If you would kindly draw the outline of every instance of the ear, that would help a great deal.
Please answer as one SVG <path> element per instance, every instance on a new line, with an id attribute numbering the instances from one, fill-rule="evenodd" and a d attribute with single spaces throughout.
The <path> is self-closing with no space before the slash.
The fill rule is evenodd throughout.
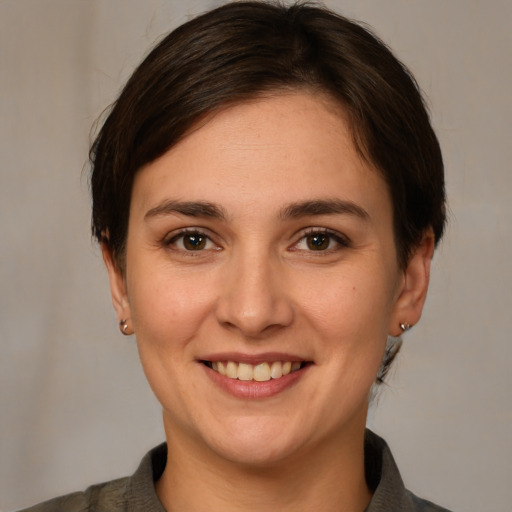
<path id="1" fill-rule="evenodd" d="M 431 262 L 433 255 L 435 242 L 433 233 L 430 228 L 424 235 L 419 245 L 415 248 L 403 273 L 403 277 L 391 318 L 391 324 L 389 327 L 389 333 L 393 336 L 398 336 L 403 332 L 399 324 L 407 324 L 411 326 L 415 325 L 420 319 L 427 295 L 430 275 Z"/>
<path id="2" fill-rule="evenodd" d="M 119 267 L 115 260 L 114 256 L 111 249 L 106 243 L 102 243 L 101 247 L 103 259 L 108 273 L 112 300 L 114 308 L 117 314 L 119 325 L 123 334 L 133 334 L 130 308 L 126 288 L 126 284 L 123 272 Z"/>

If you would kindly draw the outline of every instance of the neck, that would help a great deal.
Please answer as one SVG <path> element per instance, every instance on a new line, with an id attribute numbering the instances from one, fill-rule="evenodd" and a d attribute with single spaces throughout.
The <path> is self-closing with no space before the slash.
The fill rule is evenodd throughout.
<path id="1" fill-rule="evenodd" d="M 358 436 L 350 435 L 346 439 L 336 438 L 302 453 L 270 465 L 249 466 L 227 460 L 179 432 L 166 429 L 169 454 L 165 471 L 156 485 L 157 493 L 167 512 L 186 510 L 193 512 L 207 509 L 213 512 L 229 512 L 234 511 L 261 512 L 271 510 L 289 511 L 320 510 L 324 512 L 363 512 L 372 497 L 366 483 L 364 468 L 364 429 L 359 429 Z"/>

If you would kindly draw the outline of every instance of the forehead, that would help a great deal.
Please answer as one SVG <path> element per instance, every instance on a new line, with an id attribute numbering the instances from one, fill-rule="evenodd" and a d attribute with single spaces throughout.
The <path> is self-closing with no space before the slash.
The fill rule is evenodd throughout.
<path id="1" fill-rule="evenodd" d="M 267 206 L 306 200 L 312 196 L 322 198 L 334 196 L 362 203 L 376 202 L 378 207 L 385 207 L 389 199 L 386 186 L 379 173 L 364 160 L 356 149 L 345 113 L 338 103 L 323 95 L 315 95 L 299 92 L 266 97 L 226 107 L 196 125 L 183 139 L 160 158 L 141 169 L 135 177 L 132 204 L 134 208 L 149 208 L 169 198 L 215 201 L 228 205 Z"/>

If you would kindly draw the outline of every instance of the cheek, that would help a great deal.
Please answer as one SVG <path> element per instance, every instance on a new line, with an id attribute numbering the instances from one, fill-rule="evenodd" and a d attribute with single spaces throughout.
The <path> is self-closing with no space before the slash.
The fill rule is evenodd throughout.
<path id="1" fill-rule="evenodd" d="M 335 271 L 324 276 L 316 275 L 302 277 L 300 285 L 296 288 L 296 296 L 301 298 L 302 307 L 311 317 L 316 319 L 318 325 L 335 332 L 355 334 L 359 332 L 382 332 L 387 335 L 388 321 L 392 311 L 394 302 L 394 285 L 384 272 L 368 272 L 364 269 L 354 267 Z"/>
<path id="2" fill-rule="evenodd" d="M 318 335 L 318 341 L 323 348 L 319 353 L 324 363 L 333 362 L 334 373 L 331 377 L 338 380 L 342 389 L 348 382 L 354 387 L 364 391 L 372 385 L 382 361 L 388 334 L 388 329 L 394 301 L 394 285 L 384 272 L 367 272 L 363 269 L 352 268 L 332 275 L 324 281 L 313 280 L 308 289 L 317 291 L 307 296 L 303 294 L 303 308 Z"/>
<path id="3" fill-rule="evenodd" d="M 156 269 L 152 272 L 144 272 L 144 279 L 138 279 L 134 276 L 132 288 L 128 279 L 128 293 L 133 323 L 137 338 L 140 342 L 145 344 L 149 343 L 170 350 L 186 344 L 197 331 L 198 327 L 210 310 L 213 299 L 211 292 L 212 288 L 205 281 L 203 277 L 199 276 L 195 279 L 190 276 L 182 276 L 166 269 Z"/>
<path id="4" fill-rule="evenodd" d="M 199 279 L 184 278 L 165 269 L 155 267 L 153 272 L 144 271 L 144 278 L 134 279 L 128 281 L 130 306 L 140 359 L 145 375 L 155 395 L 165 409 L 187 415 L 187 403 L 192 401 L 196 383 L 186 377 L 194 372 L 197 365 L 194 342 L 211 309 L 212 297 L 204 292 L 208 287 L 200 284 Z"/>

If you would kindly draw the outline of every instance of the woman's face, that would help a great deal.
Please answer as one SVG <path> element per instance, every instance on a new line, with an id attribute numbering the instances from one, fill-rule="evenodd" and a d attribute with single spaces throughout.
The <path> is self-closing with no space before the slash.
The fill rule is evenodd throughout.
<path id="1" fill-rule="evenodd" d="M 398 267 L 393 233 L 392 206 L 385 181 L 357 154 L 341 109 L 327 99 L 296 92 L 248 102 L 218 112 L 157 160 L 140 170 L 134 181 L 129 219 L 125 275 L 118 273 L 105 252 L 110 274 L 114 303 L 120 318 L 127 318 L 135 332 L 142 363 L 149 382 L 163 408 L 167 439 L 178 439 L 232 461 L 264 465 L 318 448 L 352 440 L 364 430 L 369 391 L 382 360 L 387 334 L 398 334 L 400 322 L 416 323 L 425 297 L 417 288 L 422 274 L 427 282 L 431 251 L 419 248 L 405 272 Z"/>

